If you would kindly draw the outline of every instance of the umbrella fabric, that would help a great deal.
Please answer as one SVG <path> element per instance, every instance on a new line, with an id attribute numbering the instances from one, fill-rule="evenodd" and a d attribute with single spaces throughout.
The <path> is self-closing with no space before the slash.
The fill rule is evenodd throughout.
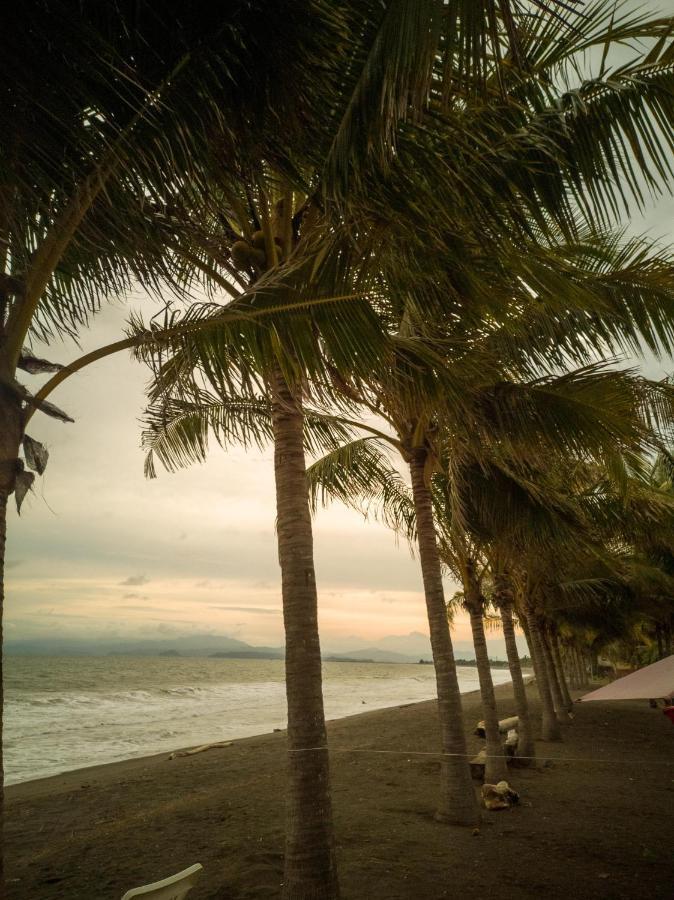
<path id="1" fill-rule="evenodd" d="M 584 701 L 594 701 L 630 699 L 648 699 L 669 698 L 674 696 L 674 654 L 657 662 L 618 679 L 613 682 L 587 694 L 580 699 Z"/>

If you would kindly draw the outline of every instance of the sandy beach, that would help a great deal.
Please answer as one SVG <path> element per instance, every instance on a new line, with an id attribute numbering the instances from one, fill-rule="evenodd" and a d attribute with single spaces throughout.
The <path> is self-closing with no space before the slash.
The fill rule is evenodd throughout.
<path id="1" fill-rule="evenodd" d="M 511 782 L 521 795 L 521 806 L 506 812 L 484 813 L 479 833 L 438 824 L 433 817 L 438 765 L 432 757 L 412 754 L 434 751 L 438 744 L 434 702 L 369 712 L 334 721 L 329 726 L 336 835 L 343 897 L 353 900 L 395 898 L 569 898 L 601 900 L 669 900 L 674 892 L 674 730 L 660 711 L 637 702 L 576 705 L 574 722 L 564 728 L 564 744 L 537 744 L 538 766 L 511 771 Z M 165 754 L 81 770 L 9 787 L 6 832 L 9 900 L 117 900 L 127 889 L 170 874 L 197 861 L 205 870 L 193 900 L 234 900 L 280 896 L 283 843 L 284 734 L 276 733 L 238 741 L 226 748 L 172 760 Z M 471 733 L 481 712 L 478 693 L 464 695 L 465 722 L 472 750 L 481 744 Z M 509 684 L 497 689 L 501 715 L 514 713 Z M 529 685 L 528 692 L 536 711 L 535 688 Z"/>

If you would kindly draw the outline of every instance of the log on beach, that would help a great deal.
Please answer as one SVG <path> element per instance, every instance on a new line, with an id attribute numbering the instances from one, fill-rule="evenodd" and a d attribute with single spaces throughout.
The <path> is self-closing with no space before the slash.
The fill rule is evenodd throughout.
<path id="1" fill-rule="evenodd" d="M 519 725 L 519 720 L 518 716 L 510 716 L 499 721 L 499 732 L 505 734 L 514 729 L 516 730 Z M 484 720 L 480 720 L 477 724 L 474 733 L 477 736 L 483 738 L 486 736 L 485 731 L 485 725 Z"/>

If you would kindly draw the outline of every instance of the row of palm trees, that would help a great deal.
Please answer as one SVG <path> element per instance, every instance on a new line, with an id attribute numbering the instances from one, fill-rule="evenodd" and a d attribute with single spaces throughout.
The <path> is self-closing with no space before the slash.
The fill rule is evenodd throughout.
<path id="1" fill-rule="evenodd" d="M 371 506 L 417 541 L 437 679 L 442 758 L 438 818 L 473 825 L 478 814 L 470 778 L 442 576 L 447 567 L 461 579 L 480 654 L 488 745 L 495 750 L 495 709 L 480 629 L 488 598 L 498 605 L 509 628 L 514 610 L 527 632 L 551 730 L 563 703 L 556 628 L 575 633 L 548 605 L 561 591 L 601 607 L 610 576 L 582 571 L 585 564 L 612 569 L 599 547 L 619 556 L 634 538 L 619 512 L 648 455 L 661 450 L 671 421 L 671 388 L 604 365 L 622 351 L 670 352 L 674 319 L 674 266 L 668 253 L 646 239 L 628 239 L 610 228 L 623 208 L 668 184 L 674 137 L 674 72 L 671 18 L 651 19 L 607 0 L 586 4 L 500 0 L 399 0 L 351 3 L 303 0 L 276 12 L 253 2 L 230 3 L 227 13 L 147 2 L 137 10 L 59 3 L 27 3 L 22 36 L 5 56 L 0 227 L 0 551 L 4 549 L 8 497 L 20 499 L 47 462 L 44 449 L 24 431 L 35 409 L 67 419 L 47 398 L 64 378 L 108 353 L 130 348 L 153 369 L 146 435 L 149 474 L 158 460 L 169 468 L 205 458 L 210 433 L 224 444 L 273 442 L 286 649 L 288 712 L 288 790 L 284 897 L 338 897 L 311 527 L 311 490 Z M 50 371 L 26 346 L 31 340 L 78 332 L 104 299 L 137 282 L 174 300 L 150 324 L 131 322 L 128 336 L 60 370 L 33 396 L 16 380 L 17 371 Z M 598 67 L 589 78 L 583 59 L 595 51 Z M 614 49 L 631 47 L 630 60 L 614 62 Z M 554 555 L 565 562 L 552 573 L 542 562 Z M 322 457 L 307 476 L 307 454 Z M 571 542 L 585 555 L 564 555 Z"/>

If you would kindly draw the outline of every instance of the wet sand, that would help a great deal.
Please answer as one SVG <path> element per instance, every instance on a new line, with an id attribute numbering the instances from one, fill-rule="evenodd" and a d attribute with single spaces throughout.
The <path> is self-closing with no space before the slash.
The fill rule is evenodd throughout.
<path id="1" fill-rule="evenodd" d="M 438 765 L 432 756 L 413 756 L 405 751 L 433 753 L 439 744 L 434 702 L 368 712 L 329 724 L 335 825 L 342 892 L 344 900 L 397 900 L 560 898 L 579 900 L 670 900 L 674 895 L 674 730 L 661 711 L 650 709 L 646 701 L 607 704 L 576 704 L 574 723 L 564 727 L 564 744 L 538 743 L 536 768 L 512 770 L 510 782 L 521 794 L 521 806 L 502 812 L 484 812 L 479 834 L 435 822 L 433 817 Z M 9 787 L 6 825 L 8 900 L 118 900 L 127 889 L 167 876 L 197 861 L 206 869 L 189 900 L 236 900 L 280 897 L 283 855 L 284 733 L 239 740 L 229 747 L 169 761 L 167 754 L 100 766 Z M 464 695 L 465 722 L 471 752 L 482 744 L 471 732 L 481 715 L 478 693 Z M 496 688 L 502 717 L 515 713 L 509 684 Z M 397 751 L 393 753 L 354 753 L 354 749 Z M 527 690 L 537 713 L 534 686 Z"/>

